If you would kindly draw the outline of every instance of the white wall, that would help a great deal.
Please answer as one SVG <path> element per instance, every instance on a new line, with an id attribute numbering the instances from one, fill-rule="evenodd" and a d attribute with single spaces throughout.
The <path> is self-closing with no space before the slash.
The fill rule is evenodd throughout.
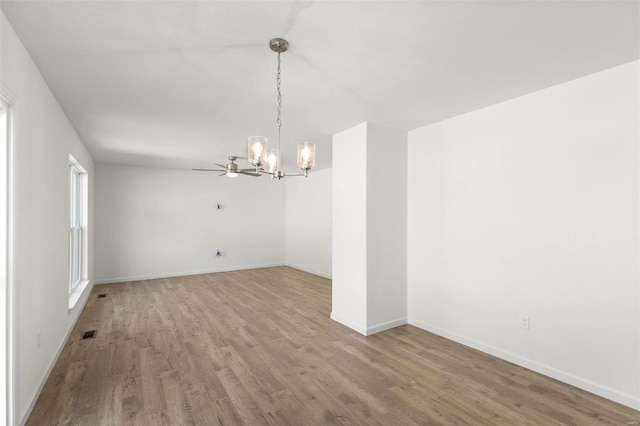
<path id="1" fill-rule="evenodd" d="M 639 180 L 639 62 L 634 62 L 409 132 L 408 192 L 408 322 L 630 406 L 640 409 Z M 530 330 L 519 328 L 519 315 L 530 315 Z"/>
<path id="2" fill-rule="evenodd" d="M 367 324 L 368 334 L 407 323 L 406 244 L 406 195 L 407 133 L 368 123 L 367 142 L 367 278 Z"/>
<path id="3" fill-rule="evenodd" d="M 366 181 L 367 177 L 366 152 L 367 123 L 363 123 L 334 135 L 332 147 L 333 158 L 332 163 L 332 215 L 333 219 L 332 234 L 332 307 L 331 318 L 363 334 L 367 334 L 366 316 L 367 304 L 367 251 L 366 236 L 367 228 Z"/>
<path id="4" fill-rule="evenodd" d="M 331 253 L 332 215 L 332 168 L 311 172 L 308 178 L 286 178 L 286 219 L 285 224 L 286 239 L 285 244 L 287 265 L 305 271 L 328 278 L 332 276 Z"/>
<path id="5" fill-rule="evenodd" d="M 68 230 L 69 218 L 68 157 L 70 153 L 81 163 L 88 173 L 89 185 L 89 278 L 93 278 L 93 183 L 94 163 L 28 54 L 3 14 L 1 18 L 0 71 L 0 90 L 14 103 L 15 147 L 15 268 L 17 339 L 17 407 L 19 419 L 23 419 L 28 412 L 83 306 L 91 289 L 90 284 L 73 310 L 69 311 L 68 277 Z M 41 330 L 41 347 L 37 350 L 36 335 Z"/>
<path id="6" fill-rule="evenodd" d="M 96 247 L 96 279 L 99 283 L 181 275 L 285 264 L 284 194 L 284 182 L 273 182 L 266 177 L 258 178 L 243 176 L 235 178 L 219 177 L 217 173 L 98 164 L 96 168 L 96 220 L 97 224 Z M 214 256 L 218 248 L 222 254 L 221 258 Z M 219 211 L 216 206 L 217 202 L 223 206 Z"/>

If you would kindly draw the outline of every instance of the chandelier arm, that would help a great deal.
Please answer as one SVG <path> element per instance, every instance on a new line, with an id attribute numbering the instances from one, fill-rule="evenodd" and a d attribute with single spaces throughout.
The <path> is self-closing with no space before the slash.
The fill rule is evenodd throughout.
<path id="1" fill-rule="evenodd" d="M 275 173 L 273 172 L 268 171 L 263 168 L 260 168 L 256 170 L 256 173 L 266 174 L 268 175 L 272 175 Z"/>
<path id="2" fill-rule="evenodd" d="M 308 171 L 307 169 L 303 169 L 305 170 L 301 173 L 297 172 L 298 173 L 292 173 L 280 171 L 279 174 L 278 179 L 285 177 L 308 177 Z M 277 175 L 279 173 L 273 173 Z"/>

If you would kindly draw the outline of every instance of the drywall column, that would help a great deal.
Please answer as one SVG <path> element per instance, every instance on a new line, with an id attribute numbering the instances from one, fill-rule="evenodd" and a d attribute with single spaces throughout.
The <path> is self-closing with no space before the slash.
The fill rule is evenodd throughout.
<path id="1" fill-rule="evenodd" d="M 367 223 L 366 189 L 367 181 L 366 153 L 367 131 L 367 122 L 333 135 L 333 150 L 332 213 L 333 217 L 332 238 L 332 309 L 331 318 L 361 333 L 366 335 L 367 287 L 367 247 L 366 243 Z"/>
<path id="2" fill-rule="evenodd" d="M 333 136 L 333 228 L 332 247 L 333 277 L 331 318 L 363 334 L 368 335 L 406 323 L 406 133 L 367 123 L 363 123 Z"/>

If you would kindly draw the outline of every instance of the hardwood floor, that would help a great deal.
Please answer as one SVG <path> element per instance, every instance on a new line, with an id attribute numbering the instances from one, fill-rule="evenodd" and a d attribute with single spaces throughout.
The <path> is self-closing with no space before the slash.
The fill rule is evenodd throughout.
<path id="1" fill-rule="evenodd" d="M 336 424 L 551 425 L 623 425 L 640 420 L 639 412 L 408 325 L 365 337 L 329 319 L 331 303 L 331 281 L 285 267 L 263 269 L 96 286 L 29 419 L 27 425 L 71 424 L 76 425 L 191 425 L 291 424 L 308 425 Z M 95 339 L 81 340 L 82 331 L 97 329 Z M 106 293 L 106 298 L 97 298 L 98 293 Z"/>

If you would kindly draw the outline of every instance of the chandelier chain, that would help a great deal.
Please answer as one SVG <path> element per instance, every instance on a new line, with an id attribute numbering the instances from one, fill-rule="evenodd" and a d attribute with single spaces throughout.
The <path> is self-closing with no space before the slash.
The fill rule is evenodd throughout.
<path id="1" fill-rule="evenodd" d="M 277 72 L 276 76 L 277 96 L 277 121 L 276 119 L 277 127 L 277 142 L 278 158 L 280 154 L 280 144 L 281 122 L 281 106 L 282 102 L 281 91 L 281 66 L 280 51 L 277 54 Z"/>

